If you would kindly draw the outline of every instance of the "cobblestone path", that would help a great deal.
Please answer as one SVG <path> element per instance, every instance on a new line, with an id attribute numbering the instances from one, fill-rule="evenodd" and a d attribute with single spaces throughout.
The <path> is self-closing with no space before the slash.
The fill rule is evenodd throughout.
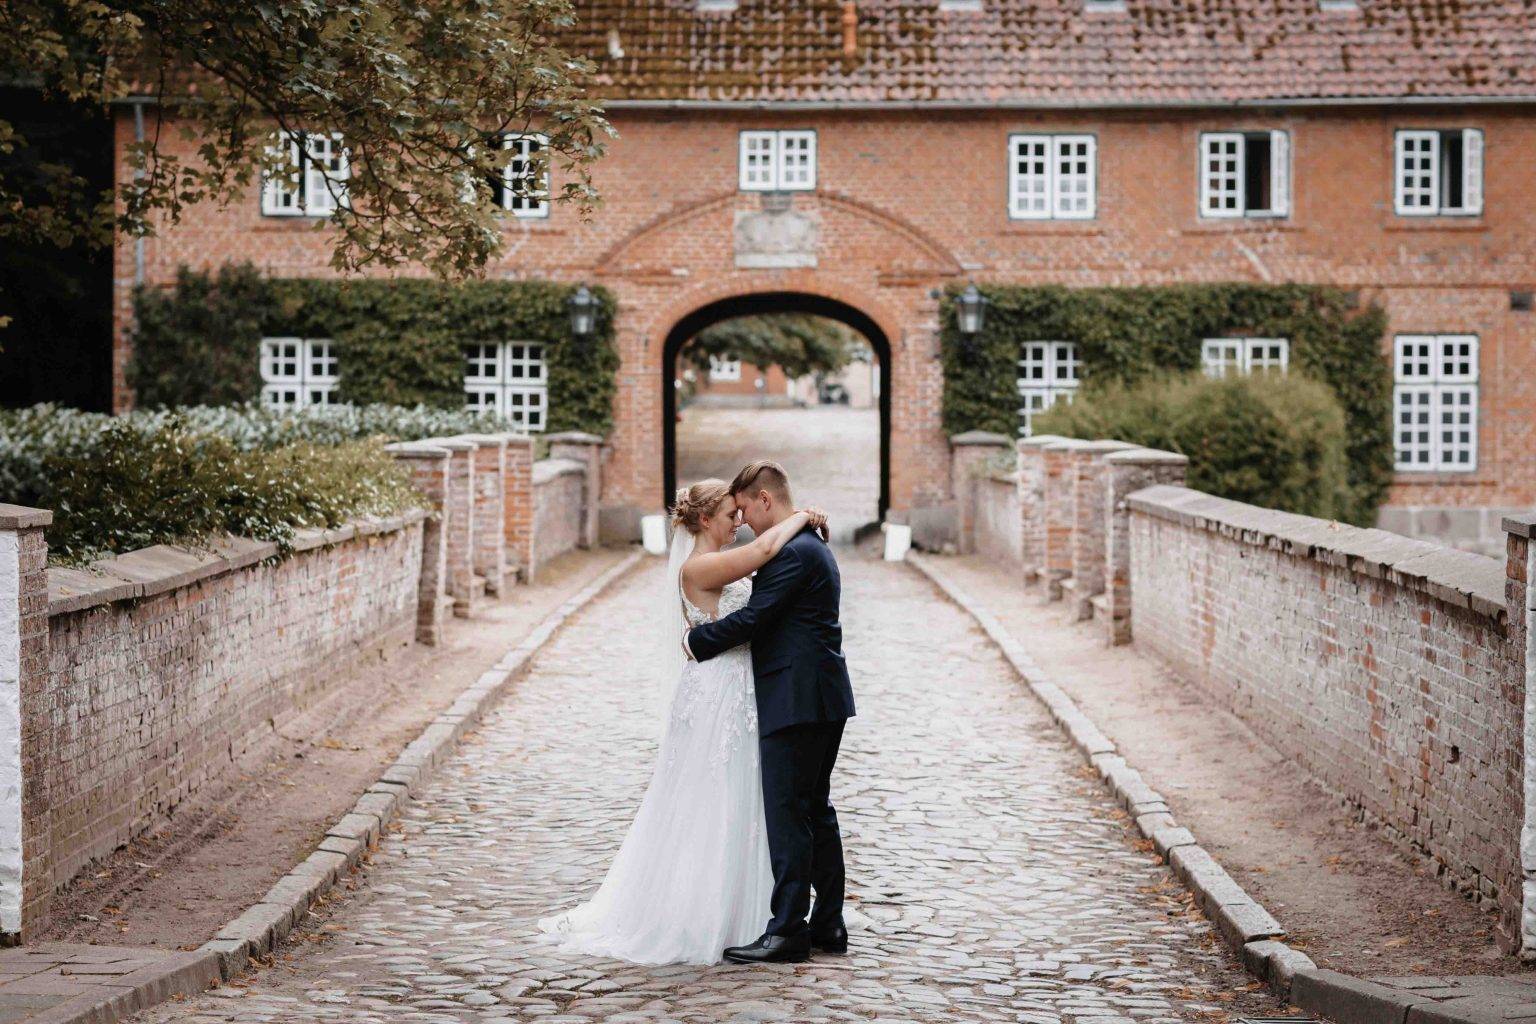
<path id="1" fill-rule="evenodd" d="M 534 919 L 587 894 L 599 879 L 643 791 L 651 763 L 649 694 L 635 670 L 651 653 L 649 634 L 660 565 L 629 579 L 573 621 L 404 816 L 401 831 L 387 837 L 355 894 L 330 906 L 302 944 L 244 988 L 227 988 L 144 1014 L 149 1022 L 408 1022 L 477 1020 L 742 1022 L 749 1021 L 1064 1021 L 1104 1024 L 1214 1019 L 1239 1008 L 1275 1010 L 1249 1001 L 1248 980 L 1216 948 L 1202 919 L 1189 916 L 1167 871 L 1134 845 L 1105 794 L 966 617 L 904 567 L 862 560 L 844 551 L 845 625 L 861 715 L 850 725 L 833 791 L 846 832 L 851 893 L 876 925 L 854 936 L 852 956 L 793 967 L 648 968 L 555 954 L 535 937 Z"/>

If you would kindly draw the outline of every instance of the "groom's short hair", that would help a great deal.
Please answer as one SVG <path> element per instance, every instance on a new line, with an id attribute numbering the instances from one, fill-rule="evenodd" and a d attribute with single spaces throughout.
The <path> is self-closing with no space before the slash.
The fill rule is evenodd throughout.
<path id="1" fill-rule="evenodd" d="M 766 490 L 776 499 L 787 504 L 793 503 L 787 473 L 779 463 L 771 460 L 757 460 L 744 467 L 737 475 L 730 486 L 730 492 L 733 497 L 745 493 L 755 495 L 757 491 Z"/>

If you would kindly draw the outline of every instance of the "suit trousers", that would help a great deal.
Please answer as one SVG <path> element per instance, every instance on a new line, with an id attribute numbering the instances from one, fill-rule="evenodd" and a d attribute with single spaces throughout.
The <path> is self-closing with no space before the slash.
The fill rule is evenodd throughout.
<path id="1" fill-rule="evenodd" d="M 771 902 L 772 918 L 765 931 L 770 935 L 797 936 L 808 929 L 812 935 L 822 935 L 842 923 L 845 881 L 843 852 L 837 817 L 829 798 L 830 778 L 838 754 L 845 721 L 787 726 L 759 739 L 767 834 L 774 881 Z M 815 909 L 807 924 L 812 889 L 815 893 Z"/>

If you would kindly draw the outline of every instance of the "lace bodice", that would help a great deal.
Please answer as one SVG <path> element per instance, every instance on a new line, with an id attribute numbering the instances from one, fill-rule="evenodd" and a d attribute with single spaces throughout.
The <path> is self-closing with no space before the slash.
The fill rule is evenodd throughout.
<path id="1" fill-rule="evenodd" d="M 728 615 L 746 606 L 750 599 L 752 591 L 752 584 L 749 577 L 726 584 L 720 595 L 718 616 L 712 616 L 689 601 L 685 592 L 681 594 L 686 617 L 690 626 L 698 626 Z"/>

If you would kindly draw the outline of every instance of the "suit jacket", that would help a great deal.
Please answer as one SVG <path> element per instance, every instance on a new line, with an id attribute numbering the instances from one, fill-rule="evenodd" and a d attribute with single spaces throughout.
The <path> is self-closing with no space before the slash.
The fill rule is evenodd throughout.
<path id="1" fill-rule="evenodd" d="M 791 725 L 842 721 L 855 715 L 854 701 L 843 652 L 840 620 L 840 575 L 829 545 L 808 528 L 789 541 L 780 552 L 757 572 L 748 606 L 717 621 L 690 629 L 687 646 L 701 663 L 743 643 L 751 642 L 760 735 L 765 736 Z"/>

